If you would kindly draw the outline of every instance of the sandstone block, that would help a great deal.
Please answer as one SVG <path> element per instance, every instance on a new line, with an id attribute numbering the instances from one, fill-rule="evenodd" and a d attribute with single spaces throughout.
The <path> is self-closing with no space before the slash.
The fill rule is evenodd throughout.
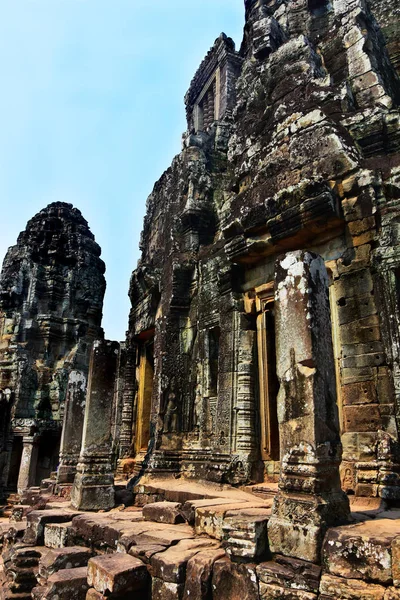
<path id="1" fill-rule="evenodd" d="M 223 536 L 223 544 L 226 549 L 228 555 L 233 558 L 244 559 L 251 561 L 260 559 L 267 556 L 268 550 L 268 533 L 267 529 L 268 523 L 271 513 L 271 509 L 258 508 L 253 509 L 249 508 L 227 512 L 222 526 Z"/>
<path id="2" fill-rule="evenodd" d="M 47 579 L 51 575 L 56 572 L 63 569 L 74 569 L 74 568 L 87 566 L 88 562 L 92 555 L 92 552 L 86 548 L 76 546 L 72 547 L 51 550 L 39 561 L 39 574 L 42 578 Z"/>
<path id="3" fill-rule="evenodd" d="M 206 548 L 217 548 L 218 545 L 215 541 L 206 539 L 197 539 L 195 540 L 182 540 L 175 546 L 173 546 L 164 552 L 154 555 L 150 561 L 153 575 L 158 578 L 171 583 L 184 583 L 185 579 L 187 563 L 194 556 Z"/>
<path id="4" fill-rule="evenodd" d="M 183 584 L 178 584 L 164 581 L 156 577 L 152 578 L 152 600 L 182 600 L 184 596 L 183 595 L 184 588 Z"/>
<path id="5" fill-rule="evenodd" d="M 94 588 L 90 588 L 92 589 L 89 589 L 86 596 L 86 600 L 106 600 L 107 597 L 102 594 L 99 592 L 97 592 Z"/>
<path id="6" fill-rule="evenodd" d="M 266 508 L 261 502 L 250 503 L 246 502 L 236 503 L 231 503 L 229 504 L 218 504 L 214 506 L 206 506 L 196 508 L 195 519 L 195 531 L 197 535 L 204 533 L 216 539 L 221 540 L 224 536 L 223 527 L 226 514 L 230 511 L 236 511 L 245 510 L 253 508 Z"/>
<path id="7" fill-rule="evenodd" d="M 180 511 L 181 504 L 173 502 L 162 502 L 149 504 L 143 507 L 143 516 L 145 520 L 169 524 L 183 523 L 184 519 Z"/>
<path id="8" fill-rule="evenodd" d="M 358 406 L 343 406 L 343 414 L 344 432 L 366 432 L 379 430 L 382 426 L 382 419 L 380 411 L 380 405 L 376 404 L 370 404 L 367 409 L 362 409 Z"/>
<path id="9" fill-rule="evenodd" d="M 258 577 L 261 583 L 297 590 L 302 590 L 311 594 L 318 594 L 321 575 L 321 567 L 304 561 L 281 556 L 276 556 L 274 562 L 271 561 L 259 564 L 256 570 Z"/>
<path id="10" fill-rule="evenodd" d="M 87 577 L 87 567 L 80 567 L 82 568 L 71 569 L 67 569 L 59 571 L 50 576 L 44 589 L 44 594 L 41 596 L 32 595 L 38 598 L 40 597 L 44 600 L 52 599 L 63 600 L 85 600 L 88 588 Z"/>
<path id="11" fill-rule="evenodd" d="M 391 552 L 392 550 L 392 574 L 394 586 L 400 588 L 400 536 L 393 538 Z"/>
<path id="12" fill-rule="evenodd" d="M 143 561 L 145 564 L 149 564 L 150 560 L 152 556 L 158 553 L 162 552 L 166 550 L 168 546 L 166 545 L 156 544 L 152 542 L 141 542 L 139 538 L 136 544 L 131 546 L 128 554 Z"/>
<path id="13" fill-rule="evenodd" d="M 384 600 L 385 590 L 383 586 L 370 583 L 366 583 L 362 581 L 354 579 L 346 579 L 326 574 L 321 577 L 321 579 L 319 600 Z"/>
<path id="14" fill-rule="evenodd" d="M 63 548 L 68 545 L 71 534 L 72 521 L 65 523 L 52 523 L 45 525 L 44 532 L 44 543 L 46 547 L 51 548 Z"/>
<path id="15" fill-rule="evenodd" d="M 195 516 L 196 510 L 209 507 L 227 505 L 232 504 L 232 499 L 216 498 L 211 499 L 189 500 L 185 502 L 182 508 L 182 513 L 187 522 L 191 524 L 195 524 Z"/>
<path id="16" fill-rule="evenodd" d="M 87 579 L 89 586 L 93 586 L 97 591 L 103 594 L 116 594 L 145 589 L 148 583 L 148 574 L 147 569 L 143 562 L 129 555 L 116 553 L 118 554 L 103 555 L 90 559 L 87 571 Z"/>
<path id="17" fill-rule="evenodd" d="M 247 564 L 232 563 L 229 559 L 225 558 L 215 562 L 213 571 L 212 584 L 213 600 L 260 600 L 255 565 Z"/>
<path id="18" fill-rule="evenodd" d="M 27 526 L 24 537 L 24 543 L 34 545 L 44 545 L 44 533 L 45 525 L 49 523 L 56 523 L 69 522 L 73 517 L 78 515 L 80 513 L 73 513 L 64 511 L 48 510 L 41 511 L 34 511 L 28 514 L 27 519 Z"/>
<path id="19" fill-rule="evenodd" d="M 183 597 L 192 600 L 207 600 L 212 596 L 211 585 L 213 566 L 215 561 L 225 556 L 225 551 L 222 549 L 206 549 L 201 551 L 189 560 L 187 564 L 186 574 L 186 578 Z"/>
<path id="20" fill-rule="evenodd" d="M 261 582 L 259 587 L 260 591 L 260 600 L 317 600 L 317 595 L 301 590 L 289 589 L 282 587 L 276 585 L 268 584 Z"/>
<path id="21" fill-rule="evenodd" d="M 333 528 L 328 531 L 323 546 L 323 561 L 330 574 L 349 579 L 358 579 L 376 582 L 386 585 L 392 583 L 392 563 L 391 548 L 393 539 L 398 535 L 399 530 L 397 522 L 386 519 L 381 519 L 357 524 Z"/>
<path id="22" fill-rule="evenodd" d="M 32 510 L 32 507 L 29 505 L 14 505 L 12 509 L 12 513 L 10 518 L 10 522 L 20 522 L 24 518 L 27 516 L 28 512 Z"/>
<path id="23" fill-rule="evenodd" d="M 385 593 L 384 600 L 400 600 L 400 589 L 393 587 L 389 587 L 386 591 Z"/>

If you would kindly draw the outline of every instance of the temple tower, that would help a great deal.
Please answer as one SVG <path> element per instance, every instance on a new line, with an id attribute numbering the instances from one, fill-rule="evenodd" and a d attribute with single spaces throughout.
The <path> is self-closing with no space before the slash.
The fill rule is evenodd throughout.
<path id="1" fill-rule="evenodd" d="M 4 261 L 0 279 L 0 460 L 0 495 L 23 490 L 32 485 L 38 484 L 56 470 L 59 460 L 60 440 L 66 402 L 75 400 L 77 396 L 84 402 L 91 349 L 94 340 L 103 336 L 101 325 L 103 299 L 105 290 L 104 264 L 100 257 L 101 251 L 80 211 L 69 204 L 58 202 L 49 205 L 29 221 L 25 230 L 19 235 L 17 244 L 9 249 Z M 61 451 L 63 482 L 74 477 L 65 471 L 73 472 L 79 453 L 67 454 L 72 445 L 64 435 Z M 74 421 L 75 435 L 83 426 L 83 417 Z"/>

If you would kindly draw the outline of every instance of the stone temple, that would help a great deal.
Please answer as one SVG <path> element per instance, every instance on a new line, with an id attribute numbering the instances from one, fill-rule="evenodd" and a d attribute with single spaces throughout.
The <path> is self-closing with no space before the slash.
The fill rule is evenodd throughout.
<path id="1" fill-rule="evenodd" d="M 0 497 L 3 501 L 0 522 L 0 599 L 176 600 L 395 600 L 400 597 L 400 4 L 395 0 L 245 0 L 244 38 L 240 47 L 221 33 L 196 72 L 185 97 L 187 124 L 181 152 L 156 184 L 148 200 L 141 241 L 141 257 L 128 285 L 131 308 L 125 342 L 105 341 L 101 325 L 105 267 L 94 237 L 79 210 L 66 203 L 53 203 L 35 216 L 6 255 L 0 279 Z"/>

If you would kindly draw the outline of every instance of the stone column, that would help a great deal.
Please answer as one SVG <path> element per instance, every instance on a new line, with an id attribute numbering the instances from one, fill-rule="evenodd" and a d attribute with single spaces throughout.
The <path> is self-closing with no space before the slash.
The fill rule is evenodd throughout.
<path id="1" fill-rule="evenodd" d="M 111 431 L 114 385 L 117 372 L 119 349 L 119 343 L 107 341 L 97 341 L 94 345 L 91 360 L 83 430 L 82 447 L 74 483 L 71 494 L 71 503 L 75 508 L 85 510 L 106 510 L 114 507 L 114 480 L 112 468 L 112 448 Z"/>
<path id="2" fill-rule="evenodd" d="M 38 446 L 39 438 L 35 435 L 23 437 L 23 448 L 19 472 L 18 482 L 17 486 L 18 494 L 22 494 L 27 489 L 35 484 L 35 479 L 37 466 L 38 452 Z"/>
<path id="3" fill-rule="evenodd" d="M 322 540 L 327 528 L 348 521 L 349 505 L 347 497 L 341 489 L 339 471 L 341 456 L 334 364 L 329 306 L 327 273 L 322 258 L 312 253 L 297 251 L 286 254 L 277 261 L 275 286 L 277 365 L 277 373 L 280 384 L 278 399 L 278 416 L 280 436 L 281 468 L 279 491 L 275 499 L 268 531 L 271 552 L 319 563 Z"/>
<path id="4" fill-rule="evenodd" d="M 64 417 L 60 448 L 60 463 L 57 474 L 57 484 L 72 484 L 76 473 L 81 447 L 84 421 L 86 397 L 86 389 L 87 379 L 86 374 L 78 370 L 74 370 L 69 374 Z"/>

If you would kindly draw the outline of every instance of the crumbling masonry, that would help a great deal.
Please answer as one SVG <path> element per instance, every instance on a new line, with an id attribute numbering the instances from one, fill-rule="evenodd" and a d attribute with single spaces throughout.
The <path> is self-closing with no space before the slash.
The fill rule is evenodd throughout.
<path id="1" fill-rule="evenodd" d="M 35 511 L 27 517 L 24 545 L 18 546 L 18 529 L 4 538 L 6 571 L 12 572 L 32 546 L 40 574 L 34 598 L 121 599 L 135 590 L 138 598 L 173 599 L 235 600 L 400 599 L 400 514 L 393 509 L 400 501 L 400 112 L 400 8 L 396 0 L 246 0 L 244 37 L 240 50 L 222 33 L 195 74 L 185 99 L 187 124 L 181 151 L 149 196 L 140 247 L 142 254 L 130 283 L 131 310 L 125 343 L 104 341 L 100 324 L 105 285 L 100 250 L 80 213 L 67 204 L 54 203 L 34 217 L 6 257 L 0 281 L 0 494 L 14 503 L 18 492 L 26 503 L 51 505 L 49 493 L 66 499 L 62 511 Z M 75 547 L 74 572 L 57 577 L 48 570 L 54 560 L 70 560 Z M 139 507 L 128 512 L 88 515 L 86 511 L 106 510 L 131 503 Z M 61 555 L 46 557 L 49 547 L 57 547 Z M 13 511 L 24 516 L 24 506 Z"/>

